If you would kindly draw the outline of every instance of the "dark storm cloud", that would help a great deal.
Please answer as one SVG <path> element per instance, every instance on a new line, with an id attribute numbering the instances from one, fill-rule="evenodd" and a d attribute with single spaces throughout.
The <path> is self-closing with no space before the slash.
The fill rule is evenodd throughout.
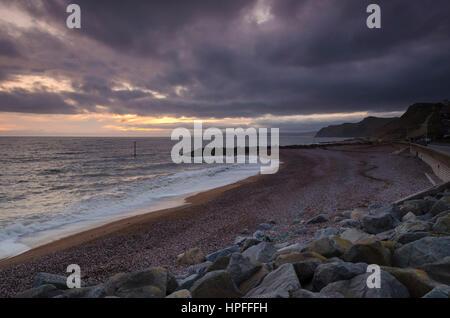
<path id="1" fill-rule="evenodd" d="M 77 111 L 71 106 L 62 100 L 61 97 L 55 94 L 47 93 L 32 93 L 21 90 L 15 90 L 15 91 L 6 93 L 4 92 L 0 92 L 0 112 L 19 112 L 39 114 L 51 114 L 55 113 L 60 114 L 73 114 Z"/>
<path id="2" fill-rule="evenodd" d="M 59 37 L 28 30 L 11 42 L 10 37 L 0 33 L 0 45 L 5 38 L 0 54 L 19 59 L 14 69 L 2 70 L 4 78 L 9 74 L 33 74 L 43 69 L 48 76 L 59 75 L 70 78 L 75 91 L 55 93 L 51 105 L 30 107 L 22 101 L 15 106 L 16 111 L 28 112 L 37 107 L 44 107 L 47 112 L 63 113 L 70 110 L 96 110 L 95 105 L 103 105 L 120 114 L 216 117 L 258 117 L 266 114 L 285 115 L 363 111 L 398 111 L 417 101 L 439 101 L 447 97 L 450 80 L 450 60 L 447 56 L 450 49 L 450 3 L 446 0 L 427 1 L 377 0 L 382 9 L 382 30 L 369 30 L 366 26 L 366 6 L 374 1 L 359 0 L 207 1 L 96 1 L 80 0 L 76 2 L 82 9 L 82 30 L 65 29 L 65 8 L 69 1 L 46 0 L 42 2 L 6 1 L 38 19 L 43 19 L 65 36 Z M 59 109 L 54 103 L 69 97 L 77 103 L 77 108 L 62 103 Z M 116 88 L 126 82 L 131 88 Z M 33 98 L 49 98 L 50 93 Z M 258 24 L 256 20 L 264 18 L 268 21 Z M 36 105 L 45 105 L 44 101 L 36 100 Z M 9 107 L 0 105 L 2 111 Z"/>

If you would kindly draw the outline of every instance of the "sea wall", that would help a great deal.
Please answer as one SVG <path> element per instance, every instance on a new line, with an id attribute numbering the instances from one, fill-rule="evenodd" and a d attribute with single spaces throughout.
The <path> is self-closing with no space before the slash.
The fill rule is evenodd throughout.
<path id="1" fill-rule="evenodd" d="M 410 153 L 416 156 L 422 160 L 430 166 L 437 177 L 439 177 L 442 181 L 446 182 L 450 181 L 450 154 L 437 150 L 423 146 L 415 144 L 410 144 Z"/>

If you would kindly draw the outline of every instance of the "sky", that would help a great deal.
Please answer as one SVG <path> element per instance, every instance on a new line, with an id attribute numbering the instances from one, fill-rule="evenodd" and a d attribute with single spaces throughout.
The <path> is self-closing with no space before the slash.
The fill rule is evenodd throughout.
<path id="1" fill-rule="evenodd" d="M 400 115 L 414 102 L 437 102 L 449 98 L 450 78 L 450 2 L 446 0 L 425 1 L 421 0 L 229 0 L 225 1 L 173 0 L 156 1 L 74 0 L 0 0 L 0 136 L 16 135 L 57 136 L 166 136 L 176 127 L 192 127 L 193 119 L 203 120 L 205 125 L 217 127 L 278 127 L 282 133 L 314 131 L 330 124 L 358 121 L 367 116 L 395 117 Z M 81 9 L 81 29 L 69 29 L 66 25 L 68 3 L 77 3 Z M 371 3 L 378 3 L 381 9 L 381 29 L 368 29 L 366 7 Z"/>

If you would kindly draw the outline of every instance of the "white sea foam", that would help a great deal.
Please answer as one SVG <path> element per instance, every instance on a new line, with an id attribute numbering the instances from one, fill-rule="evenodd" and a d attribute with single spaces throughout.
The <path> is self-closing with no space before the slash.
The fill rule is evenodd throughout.
<path id="1" fill-rule="evenodd" d="M 103 192 L 97 196 L 88 196 L 83 200 L 74 203 L 59 211 L 52 211 L 48 213 L 29 214 L 13 216 L 0 220 L 0 258 L 7 258 L 17 255 L 37 246 L 48 243 L 66 236 L 123 218 L 156 210 L 178 206 L 185 203 L 185 198 L 192 194 L 231 184 L 255 175 L 259 174 L 260 164 L 225 164 L 216 166 L 210 166 L 151 178 L 141 183 L 133 184 L 117 188 L 108 192 Z"/>

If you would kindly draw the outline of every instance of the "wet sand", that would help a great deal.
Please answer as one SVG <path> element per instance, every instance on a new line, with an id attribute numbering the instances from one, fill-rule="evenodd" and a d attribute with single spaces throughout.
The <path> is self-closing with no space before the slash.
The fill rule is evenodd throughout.
<path id="1" fill-rule="evenodd" d="M 30 287 L 34 276 L 39 272 L 46 272 L 65 275 L 65 270 L 68 264 L 80 264 L 84 281 L 93 282 L 102 281 L 118 272 L 139 270 L 151 266 L 165 266 L 175 273 L 181 272 L 185 267 L 176 264 L 176 255 L 192 247 L 200 247 L 206 254 L 231 245 L 235 239 L 246 227 L 252 232 L 258 229 L 259 224 L 273 219 L 277 224 L 276 230 L 268 233 L 271 237 L 290 235 L 286 240 L 292 243 L 309 239 L 315 233 L 296 235 L 295 230 L 305 227 L 300 223 L 292 224 L 301 210 L 306 212 L 299 220 L 305 220 L 321 213 L 327 214 L 331 221 L 309 227 L 314 230 L 336 224 L 332 221 L 334 216 L 345 210 L 366 206 L 373 202 L 388 203 L 431 186 L 424 172 L 432 174 L 431 169 L 419 159 L 409 156 L 399 156 L 391 154 L 396 148 L 389 146 L 347 146 L 324 149 L 299 149 L 281 150 L 281 159 L 284 163 L 278 174 L 253 177 L 238 183 L 198 194 L 188 199 L 189 204 L 181 207 L 153 212 L 122 220 L 63 239 L 32 250 L 16 257 L 0 262 L 0 297 L 7 297 Z"/>

